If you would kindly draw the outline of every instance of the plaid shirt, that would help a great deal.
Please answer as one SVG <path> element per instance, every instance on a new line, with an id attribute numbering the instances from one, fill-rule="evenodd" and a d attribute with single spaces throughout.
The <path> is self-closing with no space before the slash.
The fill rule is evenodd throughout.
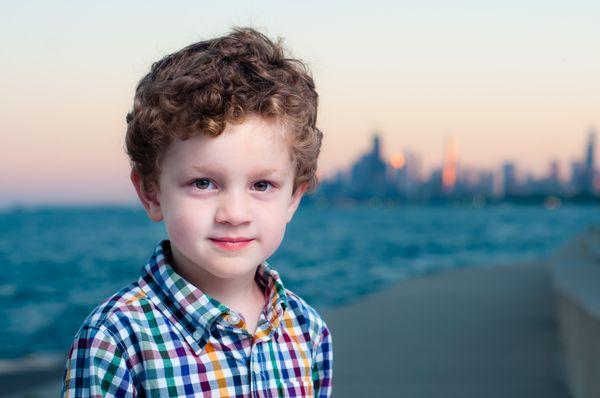
<path id="1" fill-rule="evenodd" d="M 332 345 L 329 330 L 316 311 L 298 296 L 285 289 L 278 274 L 265 261 L 257 269 L 256 280 L 264 289 L 267 300 L 254 335 L 248 332 L 239 314 L 204 293 L 177 274 L 166 260 L 170 258 L 170 242 L 166 240 L 159 243 L 138 280 L 107 299 L 89 315 L 75 337 L 65 368 L 63 397 L 94 397 L 107 396 L 130 397 L 171 397 L 194 396 L 227 397 L 327 397 L 331 395 L 332 375 Z"/>

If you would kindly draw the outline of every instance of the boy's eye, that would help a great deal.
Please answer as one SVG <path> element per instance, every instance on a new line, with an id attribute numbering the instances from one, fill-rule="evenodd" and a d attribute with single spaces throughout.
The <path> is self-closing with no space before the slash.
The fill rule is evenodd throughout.
<path id="1" fill-rule="evenodd" d="M 254 185 L 257 190 L 262 192 L 267 191 L 269 186 L 273 186 L 270 182 L 266 181 L 259 181 L 254 184 Z"/>
<path id="2" fill-rule="evenodd" d="M 193 181 L 194 186 L 199 189 L 201 190 L 205 190 L 209 188 L 209 185 L 213 182 L 209 179 L 205 178 L 201 178 Z"/>
<path id="3" fill-rule="evenodd" d="M 207 178 L 194 179 L 193 183 L 194 187 L 200 190 L 205 190 L 214 189 L 214 185 L 213 181 Z M 269 190 L 269 187 L 273 188 L 275 186 L 271 182 L 262 180 L 255 183 L 254 187 L 257 191 L 264 192 Z"/>

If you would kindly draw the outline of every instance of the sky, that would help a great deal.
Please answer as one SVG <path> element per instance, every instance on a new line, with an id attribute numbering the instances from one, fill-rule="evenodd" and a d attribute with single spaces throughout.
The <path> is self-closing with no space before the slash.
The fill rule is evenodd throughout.
<path id="1" fill-rule="evenodd" d="M 289 52 L 306 62 L 313 73 L 320 99 L 318 125 L 325 133 L 318 171 L 323 178 L 349 166 L 368 148 L 374 131 L 381 133 L 384 156 L 409 150 L 420 155 L 426 172 L 442 163 L 445 141 L 454 140 L 461 166 L 496 171 L 504 160 L 516 161 L 519 168 L 540 175 L 547 171 L 550 159 L 557 159 L 566 178 L 572 161 L 582 156 L 590 127 L 600 128 L 600 2 L 584 1 L 454 1 L 285 2 L 195 1 L 71 2 L 67 1 L 3 3 L 0 15 L 0 138 L 0 205 L 48 203 L 133 203 L 137 200 L 129 179 L 129 166 L 123 147 L 126 113 L 130 110 L 136 84 L 154 61 L 195 41 L 225 34 L 234 26 L 254 26 L 272 38 L 282 37 Z"/>

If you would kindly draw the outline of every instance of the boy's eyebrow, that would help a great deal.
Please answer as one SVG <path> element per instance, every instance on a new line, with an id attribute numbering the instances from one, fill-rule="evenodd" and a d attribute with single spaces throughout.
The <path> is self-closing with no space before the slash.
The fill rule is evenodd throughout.
<path id="1" fill-rule="evenodd" d="M 265 169 L 259 169 L 252 172 L 250 176 L 265 176 L 275 174 L 279 172 L 280 170 L 276 168 L 267 168 Z M 210 167 L 198 165 L 193 167 L 194 170 L 202 173 L 206 173 L 219 175 L 223 174 L 217 169 L 214 169 Z"/>

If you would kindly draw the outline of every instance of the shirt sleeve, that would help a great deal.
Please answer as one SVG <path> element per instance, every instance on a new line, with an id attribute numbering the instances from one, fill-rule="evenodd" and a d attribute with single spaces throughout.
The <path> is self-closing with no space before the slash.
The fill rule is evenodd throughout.
<path id="1" fill-rule="evenodd" d="M 115 340 L 107 331 L 100 328 L 85 326 L 78 332 L 70 349 L 64 372 L 64 382 L 62 392 L 62 398 L 87 397 L 132 397 L 136 396 L 133 382 L 122 353 Z"/>
<path id="2" fill-rule="evenodd" d="M 314 355 L 312 374 L 315 397 L 331 397 L 332 381 L 332 368 L 333 362 L 332 339 L 330 332 L 325 324 L 321 334 L 321 338 Z"/>

